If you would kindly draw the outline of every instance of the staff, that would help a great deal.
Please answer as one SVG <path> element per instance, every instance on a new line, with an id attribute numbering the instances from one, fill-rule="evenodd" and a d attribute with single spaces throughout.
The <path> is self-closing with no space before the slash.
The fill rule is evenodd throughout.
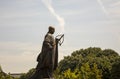
<path id="1" fill-rule="evenodd" d="M 58 44 L 61 46 L 64 41 L 64 34 L 60 35 L 57 35 L 55 39 L 56 44 L 56 48 L 55 55 L 56 56 L 55 59 L 55 65 L 54 69 L 56 69 L 58 65 Z M 61 43 L 61 39 L 63 38 L 63 41 Z M 59 38 L 58 39 L 58 37 L 59 37 Z"/>

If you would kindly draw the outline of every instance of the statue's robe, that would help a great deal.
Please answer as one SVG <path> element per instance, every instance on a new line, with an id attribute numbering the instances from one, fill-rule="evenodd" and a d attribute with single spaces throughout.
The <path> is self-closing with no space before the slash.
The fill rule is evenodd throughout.
<path id="1" fill-rule="evenodd" d="M 49 78 L 47 79 L 53 78 L 53 72 L 56 68 L 58 63 L 58 50 L 56 53 L 56 43 L 54 38 L 52 34 L 48 33 L 47 33 L 44 39 L 44 40 L 41 52 L 38 56 L 37 59 L 38 63 L 36 69 L 36 71 L 31 78 L 32 79 L 40 79 Z"/>

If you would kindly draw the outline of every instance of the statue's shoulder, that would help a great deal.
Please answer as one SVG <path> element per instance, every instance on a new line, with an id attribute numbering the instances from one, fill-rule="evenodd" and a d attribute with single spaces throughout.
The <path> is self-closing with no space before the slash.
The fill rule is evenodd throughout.
<path id="1" fill-rule="evenodd" d="M 47 36 L 51 38 L 55 38 L 54 37 L 52 34 L 48 33 L 47 32 Z"/>
<path id="2" fill-rule="evenodd" d="M 48 41 L 53 40 L 54 40 L 54 36 L 52 34 L 48 33 L 47 33 L 45 37 L 45 40 L 50 40 Z"/>
<path id="3" fill-rule="evenodd" d="M 48 36 L 52 36 L 52 34 L 48 33 L 47 34 Z"/>

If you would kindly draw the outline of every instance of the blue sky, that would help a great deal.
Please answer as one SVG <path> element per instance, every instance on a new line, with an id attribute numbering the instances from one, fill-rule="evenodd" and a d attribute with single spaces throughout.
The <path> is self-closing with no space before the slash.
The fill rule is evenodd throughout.
<path id="1" fill-rule="evenodd" d="M 57 20 L 56 17 L 51 14 L 51 13 L 42 1 L 43 0 L 0 0 L 0 64 L 5 72 L 9 72 L 13 73 L 18 72 L 26 72 L 30 69 L 34 67 L 36 67 L 37 61 L 36 63 L 36 58 L 39 53 L 41 50 L 41 48 L 44 36 L 48 30 L 48 26 L 51 25 L 55 27 L 57 32 L 53 35 L 55 36 L 61 33 L 61 29 Z M 65 56 L 69 55 L 74 51 L 82 48 L 95 47 L 102 47 L 100 48 L 105 49 L 109 48 L 114 50 L 120 54 L 120 1 L 118 0 L 52 0 L 51 4 L 55 11 L 59 16 L 63 17 L 65 22 L 64 29 L 65 39 L 64 44 L 60 47 L 59 48 L 59 60 L 60 60 Z"/>

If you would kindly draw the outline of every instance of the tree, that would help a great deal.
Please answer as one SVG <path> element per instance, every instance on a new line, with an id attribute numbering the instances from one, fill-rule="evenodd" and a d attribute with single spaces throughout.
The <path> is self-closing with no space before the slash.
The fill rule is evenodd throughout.
<path id="1" fill-rule="evenodd" d="M 115 63 L 112 65 L 111 74 L 111 79 L 119 79 L 120 77 L 120 56 L 119 59 L 117 59 Z"/>
<path id="2" fill-rule="evenodd" d="M 69 56 L 64 57 L 64 59 L 59 62 L 59 67 L 58 67 L 60 71 L 60 73 L 64 73 L 63 72 L 68 70 L 69 69 L 72 71 L 70 72 L 74 72 L 77 67 L 81 68 L 80 71 L 82 72 L 79 72 L 83 75 L 80 75 L 84 77 L 80 79 L 82 79 L 86 78 L 87 79 L 91 78 L 92 79 L 91 77 L 92 77 L 93 74 L 95 78 L 96 76 L 96 79 L 110 79 L 111 71 L 113 63 L 117 60 L 115 59 L 119 57 L 118 53 L 111 49 L 107 49 L 103 50 L 101 48 L 95 47 L 92 48 L 91 46 L 90 48 L 84 49 L 82 49 L 75 51 Z M 87 69 L 89 70 L 86 70 Z M 91 72 L 88 72 L 89 71 Z M 85 77 L 84 76 L 85 74 Z"/>

